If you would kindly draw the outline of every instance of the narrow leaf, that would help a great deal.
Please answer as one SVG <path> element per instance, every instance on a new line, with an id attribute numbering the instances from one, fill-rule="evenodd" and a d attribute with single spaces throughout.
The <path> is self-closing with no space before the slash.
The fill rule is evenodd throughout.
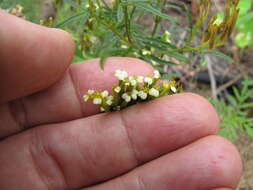
<path id="1" fill-rule="evenodd" d="M 176 22 L 176 21 L 175 17 L 168 16 L 168 15 L 163 13 L 159 10 L 156 9 L 150 5 L 142 3 L 137 3 L 136 5 L 137 7 L 145 10 L 155 15 L 167 20 L 172 22 Z"/>
<path id="2" fill-rule="evenodd" d="M 210 52 L 207 53 L 207 54 L 221 58 L 229 62 L 230 63 L 234 62 L 233 61 L 233 59 L 231 57 L 224 54 L 220 52 L 212 51 Z"/>
<path id="3" fill-rule="evenodd" d="M 88 18 L 88 14 L 87 12 L 83 12 L 72 16 L 56 25 L 55 27 L 57 28 L 61 28 L 68 24 L 69 23 L 82 18 L 82 19 L 86 21 Z"/>

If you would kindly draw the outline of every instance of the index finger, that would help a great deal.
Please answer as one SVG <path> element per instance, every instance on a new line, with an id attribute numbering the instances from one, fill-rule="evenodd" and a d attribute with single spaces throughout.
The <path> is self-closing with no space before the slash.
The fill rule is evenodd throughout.
<path id="1" fill-rule="evenodd" d="M 11 15 L 0 10 L 0 21 L 1 25 L 0 30 L 0 82 L 1 80 L 0 89 L 0 103 L 6 102 L 41 90 L 48 87 L 57 81 L 64 73 L 71 61 L 73 54 L 73 42 L 69 34 L 63 31 L 56 29 L 52 29 L 37 25 L 26 21 Z"/>

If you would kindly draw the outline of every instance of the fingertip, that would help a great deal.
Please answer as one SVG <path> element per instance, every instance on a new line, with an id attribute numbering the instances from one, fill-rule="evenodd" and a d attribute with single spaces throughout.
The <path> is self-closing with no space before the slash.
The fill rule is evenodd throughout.
<path id="1" fill-rule="evenodd" d="M 234 144 L 229 141 L 226 139 L 220 136 L 212 135 L 214 136 L 209 136 L 200 140 L 201 146 L 206 147 L 206 154 L 208 154 L 208 156 L 209 164 L 206 166 L 210 173 L 210 175 L 213 179 L 213 180 L 217 182 L 217 187 L 219 190 L 223 190 L 224 189 L 219 189 L 221 187 L 225 187 L 233 189 L 238 185 L 242 172 L 242 161 L 240 155 L 240 154 Z"/>
<path id="2" fill-rule="evenodd" d="M 66 52 L 68 52 L 68 58 L 71 59 L 73 58 L 75 48 L 75 44 L 71 34 L 68 32 L 64 30 L 56 28 L 47 28 L 51 31 L 54 32 L 60 36 L 62 40 L 62 44 L 65 44 L 66 46 Z M 72 62 L 70 61 L 66 62 L 69 64 Z"/>
<path id="3" fill-rule="evenodd" d="M 211 103 L 205 98 L 199 95 L 194 93 L 187 92 L 185 93 L 177 94 L 178 96 L 182 96 L 181 98 L 188 102 L 185 103 L 190 105 L 188 106 L 194 111 L 196 111 L 195 116 L 199 118 L 198 119 L 202 120 L 202 122 L 206 122 L 206 126 L 209 126 L 216 135 L 218 133 L 220 120 L 216 110 L 215 109 Z"/>
<path id="4" fill-rule="evenodd" d="M 1 26 L 0 30 L 1 46 L 0 50 L 1 60 L 0 79 L 7 82 L 1 84 L 0 91 L 3 92 L 0 97 L 0 102 L 5 102 L 24 96 L 31 94 L 46 88 L 52 85 L 61 78 L 71 62 L 74 52 L 74 46 L 73 41 L 68 33 L 58 29 L 52 29 L 31 23 L 4 12 L 0 12 Z"/>
<path id="5" fill-rule="evenodd" d="M 72 37 L 71 34 L 61 29 L 55 28 L 47 28 L 52 35 L 56 37 L 55 41 L 60 50 L 61 50 L 58 55 L 58 59 L 57 62 L 63 64 L 61 65 L 63 66 L 58 68 L 61 69 L 59 73 L 59 77 L 56 77 L 58 78 L 62 76 L 64 72 L 65 72 L 72 62 L 72 57 L 73 59 L 75 49 L 75 45 Z M 59 79 L 56 79 L 55 83 L 56 81 Z"/>

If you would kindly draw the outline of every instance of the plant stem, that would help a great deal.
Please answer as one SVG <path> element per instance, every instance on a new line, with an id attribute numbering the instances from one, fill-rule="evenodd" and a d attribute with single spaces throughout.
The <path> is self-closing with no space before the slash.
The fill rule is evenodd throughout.
<path id="1" fill-rule="evenodd" d="M 154 36 L 156 32 L 161 19 L 157 16 L 155 18 L 155 24 L 152 31 L 152 36 Z"/>
<path id="2" fill-rule="evenodd" d="M 135 11 L 136 9 L 136 7 L 133 7 L 131 12 L 130 15 L 130 19 L 132 19 Z"/>
<path id="3" fill-rule="evenodd" d="M 126 33 L 128 40 L 129 43 L 133 43 L 132 42 L 130 31 L 129 20 L 128 11 L 128 7 L 126 6 L 124 6 L 124 15 L 125 23 Z"/>
<path id="4" fill-rule="evenodd" d="M 154 36 L 155 35 L 159 24 L 161 20 L 162 19 L 158 16 L 156 16 L 155 19 L 155 23 L 154 27 L 152 31 L 152 36 Z M 163 0 L 162 4 L 161 4 L 161 0 L 158 0 L 159 5 L 160 3 L 161 5 L 161 12 L 162 12 L 165 6 L 166 2 L 166 0 Z"/>

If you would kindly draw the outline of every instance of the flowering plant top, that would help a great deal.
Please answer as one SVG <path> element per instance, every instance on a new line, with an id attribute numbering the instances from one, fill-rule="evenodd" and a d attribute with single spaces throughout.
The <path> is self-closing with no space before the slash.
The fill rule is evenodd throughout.
<path id="1" fill-rule="evenodd" d="M 112 85 L 112 92 L 111 96 L 107 90 L 103 91 L 98 91 L 90 89 L 83 97 L 84 101 L 92 100 L 94 104 L 99 105 L 100 107 L 100 111 L 102 112 L 117 111 L 139 102 L 148 101 L 163 96 L 175 94 L 179 91 L 175 81 L 175 80 L 158 82 L 161 77 L 159 71 L 155 70 L 152 75 L 145 76 L 129 76 L 127 72 L 122 70 L 116 70 L 115 75 L 119 80 L 118 85 Z"/>

